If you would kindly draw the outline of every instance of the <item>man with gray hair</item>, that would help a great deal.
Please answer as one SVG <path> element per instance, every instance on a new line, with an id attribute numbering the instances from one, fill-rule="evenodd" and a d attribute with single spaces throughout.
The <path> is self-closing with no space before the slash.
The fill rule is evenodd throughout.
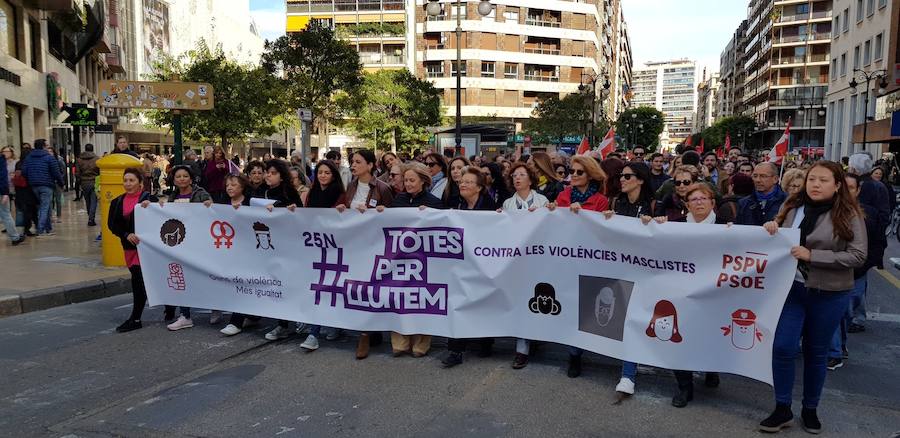
<path id="1" fill-rule="evenodd" d="M 886 244 L 885 232 L 887 227 L 890 223 L 890 201 L 888 192 L 886 186 L 882 183 L 873 179 L 871 175 L 873 168 L 873 160 L 871 156 L 868 152 L 859 152 L 850 156 L 848 162 L 848 173 L 854 174 L 859 176 L 859 194 L 858 199 L 860 203 L 872 206 L 877 210 L 877 227 L 879 234 L 885 241 L 880 243 Z"/>
<path id="2" fill-rule="evenodd" d="M 200 164 L 197 160 L 197 153 L 192 149 L 186 149 L 184 152 L 184 157 L 182 164 L 188 166 L 191 170 L 194 179 L 199 179 L 201 175 L 201 169 Z"/>
<path id="3" fill-rule="evenodd" d="M 755 192 L 739 200 L 737 215 L 734 222 L 741 225 L 761 225 L 774 219 L 787 197 L 786 193 L 781 189 L 779 182 L 779 168 L 772 163 L 766 162 L 756 165 L 751 176 L 754 184 Z"/>

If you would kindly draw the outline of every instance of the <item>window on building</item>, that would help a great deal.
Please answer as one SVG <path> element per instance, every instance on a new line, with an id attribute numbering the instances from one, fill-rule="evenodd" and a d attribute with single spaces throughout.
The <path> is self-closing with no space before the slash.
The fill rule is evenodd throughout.
<path id="1" fill-rule="evenodd" d="M 459 65 L 461 73 L 460 72 L 461 76 L 466 76 L 467 70 L 467 60 L 462 60 L 460 64 Z M 455 61 L 451 61 L 451 76 L 456 78 L 457 74 L 457 64 Z"/>
<path id="2" fill-rule="evenodd" d="M 840 76 L 842 77 L 846 76 L 847 72 L 847 54 L 845 51 L 842 55 L 841 53 L 840 62 Z"/>
<path id="3" fill-rule="evenodd" d="M 5 116 L 6 124 L 6 142 L 5 144 L 17 149 L 21 146 L 23 140 L 22 137 L 22 108 L 6 100 Z"/>
<path id="4" fill-rule="evenodd" d="M 873 60 L 878 61 L 883 58 L 883 38 L 884 34 L 883 32 L 875 36 L 873 54 Z"/>
<path id="5" fill-rule="evenodd" d="M 879 0 L 878 3 L 878 8 L 880 9 L 886 7 L 887 3 L 887 0 Z"/>
<path id="6" fill-rule="evenodd" d="M 457 6 L 453 5 L 450 9 L 451 9 L 451 18 L 456 19 L 457 15 L 461 16 L 462 19 L 466 19 L 466 8 L 468 4 L 469 3 L 462 3 L 461 5 Z"/>
<path id="7" fill-rule="evenodd" d="M 507 63 L 504 67 L 504 78 L 509 79 L 518 79 L 518 64 L 513 64 Z"/>
<path id="8" fill-rule="evenodd" d="M 495 77 L 495 62 L 481 61 L 481 76 L 484 77 L 491 78 Z"/>
<path id="9" fill-rule="evenodd" d="M 868 92 L 864 91 L 861 95 L 859 99 L 860 108 L 859 115 L 859 119 L 856 124 L 864 123 L 864 122 L 868 116 L 869 110 L 865 105 L 868 98 Z"/>
<path id="10" fill-rule="evenodd" d="M 8 0 L 0 0 L 0 36 L 0 53 L 4 53 L 13 57 L 18 58 L 18 51 L 16 35 L 17 31 L 16 10 Z"/>
<path id="11" fill-rule="evenodd" d="M 871 57 L 871 40 L 867 40 L 864 42 L 863 57 L 863 63 L 866 67 L 867 66 L 871 64 L 872 55 Z"/>
<path id="12" fill-rule="evenodd" d="M 849 30 L 849 8 L 845 8 L 842 14 L 842 20 L 843 26 L 842 31 L 844 32 L 848 32 Z"/>
<path id="13" fill-rule="evenodd" d="M 30 64 L 32 68 L 39 71 L 42 70 L 42 64 L 41 35 L 40 24 L 34 20 L 29 20 L 31 53 Z"/>
<path id="14" fill-rule="evenodd" d="M 505 10 L 503 15 L 506 22 L 510 22 L 517 23 L 519 22 L 519 7 L 511 7 L 507 6 Z"/>
<path id="15" fill-rule="evenodd" d="M 427 61 L 424 63 L 426 71 L 426 76 L 431 78 L 442 77 L 444 76 L 444 65 L 442 61 Z"/>
<path id="16" fill-rule="evenodd" d="M 853 69 L 855 70 L 859 68 L 861 59 L 860 56 L 860 47 L 858 44 L 854 49 Z"/>
<path id="17" fill-rule="evenodd" d="M 808 14 L 809 12 L 809 3 L 805 3 L 803 4 L 796 5 L 796 14 L 799 15 Z"/>
<path id="18" fill-rule="evenodd" d="M 838 60 L 836 59 L 832 59 L 831 64 L 831 80 L 834 81 L 837 79 L 838 69 Z"/>
<path id="19" fill-rule="evenodd" d="M 865 12 L 863 0 L 857 0 L 856 5 L 857 12 L 856 14 L 856 18 L 857 22 L 861 22 L 865 16 Z"/>
<path id="20" fill-rule="evenodd" d="M 840 33 L 839 31 L 840 27 L 840 16 L 838 15 L 833 18 L 833 25 L 834 33 L 833 38 L 836 39 L 839 37 Z"/>
<path id="21" fill-rule="evenodd" d="M 867 14 L 867 16 L 871 16 L 874 14 L 875 10 L 875 0 L 866 0 Z"/>

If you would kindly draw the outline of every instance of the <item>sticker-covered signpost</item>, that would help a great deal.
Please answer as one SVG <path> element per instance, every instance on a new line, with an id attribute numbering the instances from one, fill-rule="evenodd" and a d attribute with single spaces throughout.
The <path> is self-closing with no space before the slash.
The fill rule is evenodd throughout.
<path id="1" fill-rule="evenodd" d="M 195 111 L 212 110 L 214 106 L 214 91 L 213 86 L 207 83 L 170 81 L 160 82 L 130 81 L 118 81 L 102 80 L 99 85 L 99 92 L 102 106 L 113 108 L 165 110 L 172 111 L 173 116 L 174 154 L 176 164 L 180 164 L 182 160 L 182 136 L 181 111 Z"/>

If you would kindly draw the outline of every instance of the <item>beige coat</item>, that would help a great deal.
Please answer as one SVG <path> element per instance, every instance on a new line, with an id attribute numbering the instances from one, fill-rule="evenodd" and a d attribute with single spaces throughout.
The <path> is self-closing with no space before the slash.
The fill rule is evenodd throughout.
<path id="1" fill-rule="evenodd" d="M 809 249 L 811 253 L 808 277 L 806 281 L 806 287 L 830 291 L 843 291 L 852 289 L 854 284 L 854 268 L 860 267 L 865 263 L 867 256 L 867 233 L 863 219 L 857 215 L 851 222 L 851 227 L 853 234 L 852 241 L 847 242 L 834 234 L 833 224 L 831 214 L 823 214 L 819 218 L 813 231 L 807 236 L 805 247 Z M 796 214 L 796 208 L 786 213 L 783 227 L 793 227 Z"/>

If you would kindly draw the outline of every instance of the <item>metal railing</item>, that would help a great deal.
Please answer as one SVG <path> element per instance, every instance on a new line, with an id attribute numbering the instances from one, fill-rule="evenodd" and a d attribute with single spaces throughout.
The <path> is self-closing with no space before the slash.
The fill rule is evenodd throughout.
<path id="1" fill-rule="evenodd" d="M 526 73 L 524 76 L 524 80 L 536 81 L 547 82 L 559 82 L 559 76 L 546 76 Z"/>
<path id="2" fill-rule="evenodd" d="M 561 22 L 557 21 L 551 21 L 539 19 L 531 18 L 530 17 L 525 19 L 525 24 L 530 25 L 546 27 L 553 27 L 557 28 L 561 27 Z"/>
<path id="3" fill-rule="evenodd" d="M 531 48 L 524 48 L 522 52 L 528 53 L 543 54 L 554 55 L 558 55 L 561 53 L 559 49 L 532 48 Z"/>

